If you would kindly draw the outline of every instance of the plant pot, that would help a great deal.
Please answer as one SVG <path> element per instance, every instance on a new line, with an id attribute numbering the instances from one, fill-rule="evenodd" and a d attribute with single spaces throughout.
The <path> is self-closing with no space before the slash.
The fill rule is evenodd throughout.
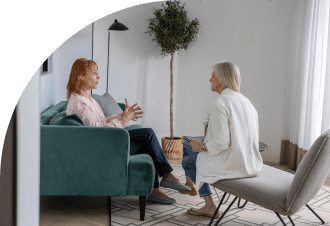
<path id="1" fill-rule="evenodd" d="M 173 139 L 172 139 L 169 137 L 163 137 L 162 140 L 162 148 L 167 159 L 181 159 L 182 157 L 183 151 L 182 138 L 180 137 L 173 137 Z"/>

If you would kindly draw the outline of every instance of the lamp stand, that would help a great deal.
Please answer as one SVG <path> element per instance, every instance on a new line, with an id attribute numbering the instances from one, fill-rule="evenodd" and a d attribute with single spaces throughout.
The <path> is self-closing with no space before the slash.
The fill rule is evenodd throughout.
<path id="1" fill-rule="evenodd" d="M 106 91 L 108 94 L 108 81 L 109 67 L 109 58 L 110 44 L 110 32 L 108 32 L 108 50 L 107 65 L 107 80 Z"/>

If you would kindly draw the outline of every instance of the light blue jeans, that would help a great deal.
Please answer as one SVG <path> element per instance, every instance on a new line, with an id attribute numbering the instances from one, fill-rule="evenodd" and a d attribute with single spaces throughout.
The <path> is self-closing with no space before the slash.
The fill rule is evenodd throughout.
<path id="1" fill-rule="evenodd" d="M 196 162 L 198 153 L 194 152 L 188 142 L 184 140 L 183 143 L 183 153 L 182 166 L 185 171 L 185 175 L 189 177 L 193 182 L 195 185 L 196 181 Z M 207 183 L 203 183 L 205 184 L 198 190 L 200 197 L 202 197 L 207 196 L 212 194 L 210 187 L 211 186 Z"/>

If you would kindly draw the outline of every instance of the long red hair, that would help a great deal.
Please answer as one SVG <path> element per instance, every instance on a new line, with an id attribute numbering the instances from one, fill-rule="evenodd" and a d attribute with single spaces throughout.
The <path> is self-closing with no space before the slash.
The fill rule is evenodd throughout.
<path id="1" fill-rule="evenodd" d="M 87 72 L 91 72 L 98 69 L 98 66 L 96 62 L 92 60 L 88 60 L 85 58 L 80 58 L 75 61 L 72 66 L 69 79 L 67 86 L 67 98 L 68 102 L 72 93 L 79 95 L 82 95 L 81 90 L 84 84 L 81 78 L 81 76 L 85 76 Z"/>

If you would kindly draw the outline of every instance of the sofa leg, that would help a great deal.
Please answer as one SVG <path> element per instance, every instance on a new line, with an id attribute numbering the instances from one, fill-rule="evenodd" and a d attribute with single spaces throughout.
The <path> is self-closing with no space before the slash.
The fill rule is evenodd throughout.
<path id="1" fill-rule="evenodd" d="M 107 199 L 108 205 L 108 209 L 109 221 L 109 225 L 111 226 L 111 196 L 108 196 Z"/>
<path id="2" fill-rule="evenodd" d="M 322 223 L 322 224 L 326 224 L 325 223 L 321 217 L 317 215 L 315 211 L 307 204 L 306 205 L 314 214 Z"/>
<path id="3" fill-rule="evenodd" d="M 139 196 L 139 200 L 140 216 L 140 221 L 144 221 L 145 217 L 145 213 L 147 200 L 147 196 Z"/>
<path id="4" fill-rule="evenodd" d="M 283 220 L 280 215 L 276 212 L 275 212 L 278 217 L 284 226 L 286 226 L 285 222 Z"/>

